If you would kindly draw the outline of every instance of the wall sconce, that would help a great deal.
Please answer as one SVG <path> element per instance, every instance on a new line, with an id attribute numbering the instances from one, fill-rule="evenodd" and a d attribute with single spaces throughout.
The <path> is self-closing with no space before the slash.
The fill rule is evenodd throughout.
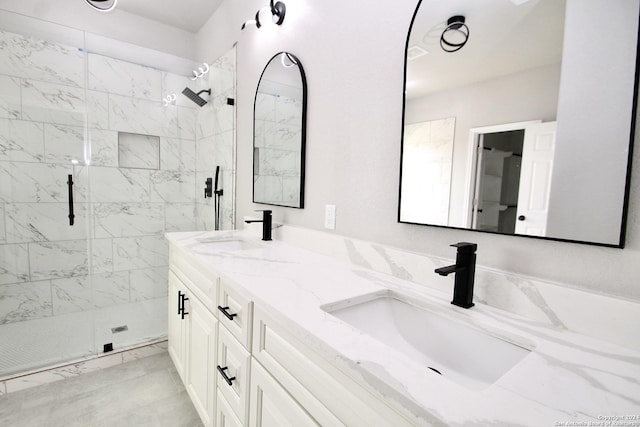
<path id="1" fill-rule="evenodd" d="M 467 43 L 469 36 L 469 29 L 465 23 L 465 17 L 461 15 L 457 15 L 449 18 L 446 27 L 442 33 L 440 39 L 441 48 L 446 52 L 451 53 L 459 50 Z"/>
<path id="2" fill-rule="evenodd" d="M 286 5 L 281 1 L 276 1 L 274 4 L 274 0 L 270 0 L 270 5 L 262 8 L 256 12 L 255 19 L 246 21 L 242 26 L 240 30 L 244 30 L 247 25 L 251 24 L 255 24 L 257 28 L 260 28 L 262 25 L 260 21 L 260 14 L 264 9 L 269 8 L 272 16 L 272 21 L 277 25 L 282 25 L 285 17 L 286 11 Z"/>
<path id="3" fill-rule="evenodd" d="M 199 67 L 198 70 L 193 70 L 192 74 L 195 76 L 190 79 L 194 81 L 200 78 L 201 78 L 210 71 L 210 67 L 207 63 L 203 63 L 204 67 Z"/>

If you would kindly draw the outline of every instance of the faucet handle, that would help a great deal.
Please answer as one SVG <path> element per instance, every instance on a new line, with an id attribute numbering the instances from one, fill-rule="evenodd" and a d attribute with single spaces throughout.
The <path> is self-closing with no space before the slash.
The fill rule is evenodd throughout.
<path id="1" fill-rule="evenodd" d="M 455 244 L 449 245 L 452 247 L 456 247 L 459 253 L 475 253 L 478 245 L 474 243 L 464 242 L 460 242 Z"/>

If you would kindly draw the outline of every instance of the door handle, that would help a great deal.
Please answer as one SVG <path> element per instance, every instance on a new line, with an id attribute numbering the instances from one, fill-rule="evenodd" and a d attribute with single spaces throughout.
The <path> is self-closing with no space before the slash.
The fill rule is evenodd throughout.
<path id="1" fill-rule="evenodd" d="M 72 226 L 74 225 L 74 219 L 75 217 L 74 212 L 73 189 L 73 183 L 72 174 L 68 174 L 68 182 L 67 180 L 68 188 L 68 194 L 69 216 L 68 214 L 69 221 L 69 225 Z"/>
<path id="2" fill-rule="evenodd" d="M 521 216 L 518 216 L 518 220 L 521 221 L 523 221 L 527 218 L 523 215 L 519 215 Z"/>

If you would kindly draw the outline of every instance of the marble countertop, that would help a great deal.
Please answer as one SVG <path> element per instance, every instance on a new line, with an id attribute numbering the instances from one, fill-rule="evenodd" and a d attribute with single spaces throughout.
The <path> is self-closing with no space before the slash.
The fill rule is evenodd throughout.
<path id="1" fill-rule="evenodd" d="M 466 311 L 450 304 L 451 295 L 426 288 L 420 285 L 324 256 L 279 241 L 263 242 L 250 233 L 239 231 L 170 233 L 166 235 L 174 249 L 193 257 L 202 270 L 210 269 L 240 286 L 261 306 L 282 323 L 295 336 L 359 382 L 364 383 L 394 406 L 404 408 L 419 424 L 452 425 L 520 425 L 524 426 L 597 425 L 622 425 L 640 427 L 640 352 L 550 326 L 480 304 Z M 533 350 L 494 383 L 480 390 L 473 390 L 435 373 L 397 351 L 322 310 L 324 305 L 390 289 L 419 305 L 427 305 L 444 316 L 475 325 L 526 344 Z"/>

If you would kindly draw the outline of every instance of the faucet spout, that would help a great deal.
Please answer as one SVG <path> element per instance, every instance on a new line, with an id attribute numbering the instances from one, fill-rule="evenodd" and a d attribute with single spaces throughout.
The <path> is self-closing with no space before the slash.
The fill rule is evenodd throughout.
<path id="1" fill-rule="evenodd" d="M 245 223 L 254 223 L 261 222 L 263 225 L 263 230 L 262 241 L 271 241 L 272 239 L 271 235 L 272 223 L 272 210 L 263 210 L 263 220 L 245 220 Z"/>
<path id="2" fill-rule="evenodd" d="M 455 265 L 451 265 L 449 266 L 443 267 L 435 269 L 435 272 L 442 276 L 448 276 L 449 274 L 457 272 L 462 270 L 466 267 Z"/>

